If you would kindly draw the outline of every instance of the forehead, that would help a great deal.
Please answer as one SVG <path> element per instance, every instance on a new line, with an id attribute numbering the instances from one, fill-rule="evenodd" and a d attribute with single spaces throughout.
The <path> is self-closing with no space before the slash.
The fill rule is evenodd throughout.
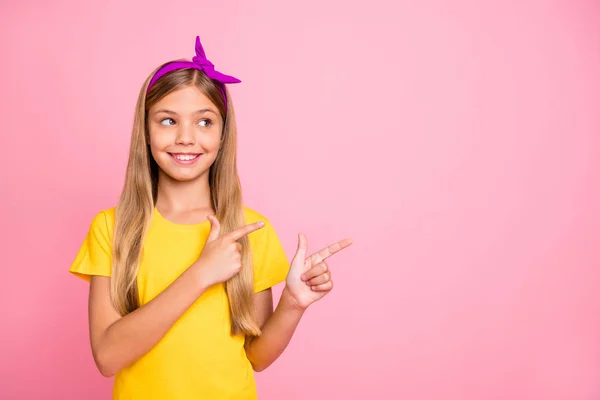
<path id="1" fill-rule="evenodd" d="M 152 112 L 161 109 L 167 109 L 182 114 L 192 113 L 199 109 L 203 109 L 208 108 L 217 111 L 217 107 L 210 100 L 201 90 L 194 86 L 188 86 L 183 88 L 175 90 L 157 102 L 149 111 Z"/>

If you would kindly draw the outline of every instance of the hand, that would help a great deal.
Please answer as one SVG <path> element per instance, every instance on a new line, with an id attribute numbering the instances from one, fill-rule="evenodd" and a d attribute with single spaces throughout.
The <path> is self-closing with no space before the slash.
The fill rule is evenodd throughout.
<path id="1" fill-rule="evenodd" d="M 331 279 L 331 273 L 324 260 L 352 244 L 353 240 L 348 238 L 331 245 L 306 258 L 307 244 L 307 240 L 305 235 L 299 233 L 298 249 L 292 261 L 290 269 L 286 279 L 286 287 L 283 294 L 289 295 L 298 307 L 305 310 L 309 305 L 324 297 L 333 287 L 333 282 Z"/>
<path id="2" fill-rule="evenodd" d="M 209 236 L 200 256 L 196 262 L 199 280 L 203 286 L 207 288 L 215 284 L 226 281 L 241 271 L 242 266 L 241 253 L 242 246 L 237 240 L 265 226 L 263 221 L 244 226 L 220 237 L 220 224 L 216 217 L 210 215 L 208 218 L 211 224 Z"/>

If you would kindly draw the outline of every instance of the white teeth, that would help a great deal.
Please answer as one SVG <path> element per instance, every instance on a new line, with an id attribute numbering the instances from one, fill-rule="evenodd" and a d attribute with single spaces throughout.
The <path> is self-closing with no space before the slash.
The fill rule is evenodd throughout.
<path id="1" fill-rule="evenodd" d="M 189 161 L 194 159 L 198 156 L 196 155 L 174 155 L 175 158 L 182 161 Z"/>

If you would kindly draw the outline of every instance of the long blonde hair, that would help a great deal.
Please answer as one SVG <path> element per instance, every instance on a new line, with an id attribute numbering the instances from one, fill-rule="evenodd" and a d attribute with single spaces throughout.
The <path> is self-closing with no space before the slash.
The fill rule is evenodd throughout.
<path id="1" fill-rule="evenodd" d="M 148 109 L 174 90 L 193 85 L 203 92 L 217 107 L 224 121 L 221 148 L 209 172 L 209 181 L 212 203 L 221 227 L 221 234 L 226 234 L 246 224 L 243 209 L 241 187 L 236 164 L 236 148 L 237 136 L 234 109 L 226 88 L 227 106 L 220 86 L 197 69 L 181 69 L 160 77 L 147 94 L 148 84 L 156 70 L 148 77 L 140 91 L 137 102 L 124 187 L 116 208 L 111 285 L 111 295 L 114 306 L 122 316 L 139 308 L 140 304 L 136 278 L 139 269 L 144 239 L 150 225 L 157 196 L 158 166 L 150 153 L 147 120 Z M 253 305 L 253 278 L 252 259 L 248 237 L 239 240 L 242 246 L 242 271 L 227 281 L 225 286 L 230 305 L 231 333 L 255 336 L 260 334 Z"/>

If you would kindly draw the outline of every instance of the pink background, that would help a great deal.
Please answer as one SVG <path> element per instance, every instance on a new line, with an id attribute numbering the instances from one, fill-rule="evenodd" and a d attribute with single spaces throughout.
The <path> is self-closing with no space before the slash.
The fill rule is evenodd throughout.
<path id="1" fill-rule="evenodd" d="M 301 1 L 204 2 L 200 1 L 86 2 L 67 0 L 48 2 L 3 2 L 0 7 L 1 93 L 2 260 L 0 354 L 0 399 L 107 399 L 113 382 L 100 376 L 93 364 L 87 337 L 87 285 L 66 273 L 96 211 L 113 206 L 121 191 L 136 95 L 145 77 L 159 62 L 192 55 L 195 34 L 200 34 L 210 57 L 223 72 L 240 77 L 244 83 L 231 87 L 240 126 L 240 168 L 247 204 L 272 219 L 290 258 L 295 252 L 297 231 L 307 233 L 311 251 L 350 235 L 356 243 L 331 261 L 336 288 L 307 313 L 286 353 L 268 370 L 257 376 L 260 399 L 563 399 L 600 399 L 600 192 L 598 182 L 600 175 L 600 5 L 593 1 Z"/>

